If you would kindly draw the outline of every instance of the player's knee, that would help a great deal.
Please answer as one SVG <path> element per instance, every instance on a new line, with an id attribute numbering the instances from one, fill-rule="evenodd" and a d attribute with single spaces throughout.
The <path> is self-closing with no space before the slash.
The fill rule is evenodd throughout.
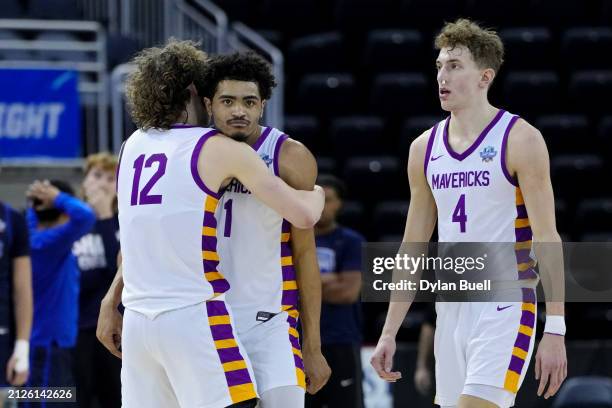
<path id="1" fill-rule="evenodd" d="M 252 399 L 233 404 L 227 407 L 228 408 L 255 408 L 257 404 L 258 400 L 255 398 L 256 399 Z"/>

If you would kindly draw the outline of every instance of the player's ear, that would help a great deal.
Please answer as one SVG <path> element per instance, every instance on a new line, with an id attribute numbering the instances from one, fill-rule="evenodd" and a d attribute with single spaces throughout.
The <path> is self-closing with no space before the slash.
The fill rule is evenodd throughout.
<path id="1" fill-rule="evenodd" d="M 494 80 L 496 74 L 494 70 L 490 68 L 488 68 L 483 71 L 482 70 L 480 85 L 484 88 L 488 89 L 493 81 L 493 78 Z"/>
<path id="2" fill-rule="evenodd" d="M 263 101 L 262 99 L 262 108 L 261 112 L 260 119 L 263 119 L 265 108 L 267 102 L 268 101 L 264 99 Z"/>
<path id="3" fill-rule="evenodd" d="M 212 117 L 212 102 L 210 98 L 204 97 L 203 99 L 206 109 L 207 113 L 210 118 Z"/>

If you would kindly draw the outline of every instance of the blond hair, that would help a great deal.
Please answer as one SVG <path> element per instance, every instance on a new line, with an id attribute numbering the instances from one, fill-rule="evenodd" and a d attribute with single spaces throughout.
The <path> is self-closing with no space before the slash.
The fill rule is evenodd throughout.
<path id="1" fill-rule="evenodd" d="M 468 19 L 459 19 L 454 22 L 446 23 L 435 39 L 435 47 L 439 50 L 446 47 L 454 48 L 458 46 L 464 46 L 469 49 L 477 66 L 482 69 L 491 68 L 497 73 L 503 63 L 504 51 L 504 47 L 502 42 L 496 31 L 491 29 L 483 28 L 474 22 Z"/>
<path id="2" fill-rule="evenodd" d="M 87 156 L 85 164 L 85 174 L 88 174 L 91 169 L 95 167 L 99 167 L 103 170 L 115 173 L 118 165 L 118 161 L 116 157 L 110 153 L 104 152 L 93 154 Z"/>

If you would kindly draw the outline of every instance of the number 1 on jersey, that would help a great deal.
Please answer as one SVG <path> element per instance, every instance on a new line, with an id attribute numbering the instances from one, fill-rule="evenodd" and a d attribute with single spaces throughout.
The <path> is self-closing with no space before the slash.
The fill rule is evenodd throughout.
<path id="1" fill-rule="evenodd" d="M 460 232 L 465 234 L 466 230 L 467 216 L 465 210 L 465 194 L 462 194 L 460 197 L 458 202 L 454 210 L 452 218 L 452 222 L 460 222 Z"/>
<path id="2" fill-rule="evenodd" d="M 232 199 L 230 199 L 224 204 L 224 208 L 226 212 L 225 221 L 224 233 L 224 237 L 230 237 L 231 233 L 232 213 Z"/>

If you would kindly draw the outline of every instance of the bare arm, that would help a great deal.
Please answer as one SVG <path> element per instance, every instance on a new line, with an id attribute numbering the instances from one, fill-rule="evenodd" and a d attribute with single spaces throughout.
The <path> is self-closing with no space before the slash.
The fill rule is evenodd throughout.
<path id="1" fill-rule="evenodd" d="M 560 237 L 556 229 L 554 199 L 550 176 L 548 152 L 543 138 L 539 131 L 523 120 L 519 120 L 510 133 L 508 143 L 508 170 L 517 177 L 528 214 L 533 236 L 533 247 L 539 263 L 539 268 L 546 299 L 547 321 L 550 316 L 563 316 L 565 288 L 563 257 L 563 251 Z M 536 379 L 540 380 L 538 394 L 548 398 L 556 394 L 567 375 L 567 360 L 564 339 L 565 337 L 545 332 L 538 347 L 535 365 Z"/>
<path id="2" fill-rule="evenodd" d="M 321 353 L 320 324 L 321 302 L 321 281 L 313 229 L 301 229 L 292 225 L 290 239 L 300 301 L 299 308 L 303 336 L 302 340 L 305 371 L 307 378 L 308 392 L 314 394 L 328 381 L 330 370 Z M 315 159 L 308 149 L 300 143 L 289 138 L 281 145 L 279 164 L 279 172 L 282 179 L 295 189 L 304 190 L 313 190 L 317 175 L 317 167 Z"/>
<path id="3" fill-rule="evenodd" d="M 337 304 L 350 304 L 358 302 L 361 288 L 362 276 L 361 271 L 344 271 L 337 273 L 328 273 L 324 275 L 323 282 L 323 300 L 328 303 Z"/>
<path id="4" fill-rule="evenodd" d="M 31 272 L 31 261 L 29 256 L 15 257 L 13 263 L 13 295 L 15 307 L 14 313 L 16 326 L 16 339 L 29 341 L 31 332 L 33 313 L 33 302 Z"/>
<path id="5" fill-rule="evenodd" d="M 260 200 L 294 225 L 303 228 L 311 228 L 319 220 L 324 204 L 324 194 L 322 188 L 317 188 L 313 191 L 299 191 L 290 187 L 279 178 L 272 175 L 259 156 L 247 144 L 238 142 L 226 137 L 214 136 L 207 141 L 202 149 L 198 162 L 198 171 L 205 182 L 210 188 L 218 190 L 225 180 L 232 178 L 236 178 Z"/>
<path id="6" fill-rule="evenodd" d="M 122 266 L 121 251 L 117 257 L 118 269 L 114 279 L 108 291 L 102 301 L 101 304 L 96 333 L 98 340 L 116 357 L 121 358 L 122 317 L 117 308 L 121 301 L 121 295 L 123 288 Z"/>
<path id="7" fill-rule="evenodd" d="M 546 304 L 547 315 L 564 315 L 563 291 L 564 287 L 563 260 L 561 245 L 561 239 L 556 228 L 554 199 L 550 175 L 549 155 L 543 138 L 539 131 L 523 120 L 518 120 L 510 134 L 508 144 L 508 167 L 510 172 L 516 174 L 525 203 L 533 236 L 534 249 L 538 260 L 543 286 L 548 300 Z"/>
<path id="8" fill-rule="evenodd" d="M 411 197 L 403 239 L 404 243 L 424 243 L 430 240 L 436 223 L 437 211 L 434 199 L 424 173 L 424 163 L 427 144 L 430 134 L 430 130 L 422 134 L 411 144 L 407 168 Z M 383 329 L 382 336 L 395 337 L 411 305 L 411 302 L 395 302 L 391 301 Z"/>

